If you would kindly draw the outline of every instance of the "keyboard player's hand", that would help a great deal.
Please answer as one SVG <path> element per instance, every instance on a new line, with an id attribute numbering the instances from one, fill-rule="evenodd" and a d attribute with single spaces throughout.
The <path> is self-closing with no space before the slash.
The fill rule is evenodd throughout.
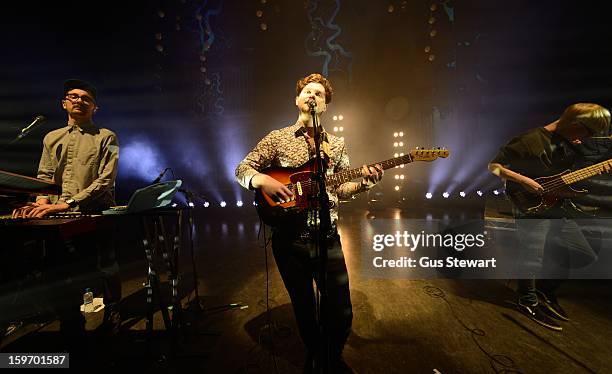
<path id="1" fill-rule="evenodd" d="M 26 218 L 28 214 L 29 213 L 35 208 L 39 206 L 39 204 L 37 203 L 28 203 L 28 204 L 19 208 L 14 209 L 12 213 L 12 218 Z"/>
<path id="2" fill-rule="evenodd" d="M 59 202 L 55 204 L 40 204 L 32 209 L 27 213 L 26 217 L 31 218 L 42 218 L 47 215 L 62 212 L 67 211 L 71 208 L 67 203 L 63 202 Z"/>

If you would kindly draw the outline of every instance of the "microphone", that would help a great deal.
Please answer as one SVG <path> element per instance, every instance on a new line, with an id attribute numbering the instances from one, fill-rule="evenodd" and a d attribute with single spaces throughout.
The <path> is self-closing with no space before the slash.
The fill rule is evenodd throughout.
<path id="1" fill-rule="evenodd" d="M 190 190 L 179 188 L 178 191 L 184 194 L 188 203 L 193 203 L 193 201 L 195 198 L 195 193 Z"/>
<path id="2" fill-rule="evenodd" d="M 317 105 L 316 102 L 316 100 L 311 98 L 307 102 L 311 110 L 315 109 Z"/>
<path id="3" fill-rule="evenodd" d="M 160 182 L 162 178 L 165 174 L 170 168 L 164 168 L 157 177 L 153 180 L 151 184 L 155 184 Z"/>
<path id="4" fill-rule="evenodd" d="M 46 121 L 45 117 L 41 115 L 39 115 L 26 127 L 22 129 L 17 138 L 17 139 L 21 139 L 27 135 L 34 129 L 39 126 Z"/>

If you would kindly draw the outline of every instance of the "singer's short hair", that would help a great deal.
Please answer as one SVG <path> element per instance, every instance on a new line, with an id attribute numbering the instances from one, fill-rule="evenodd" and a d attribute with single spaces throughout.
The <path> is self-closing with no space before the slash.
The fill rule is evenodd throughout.
<path id="1" fill-rule="evenodd" d="M 578 123 L 582 124 L 590 130 L 595 135 L 606 135 L 609 131 L 611 120 L 610 112 L 605 108 L 597 104 L 589 103 L 576 103 L 566 108 L 559 120 L 559 125 L 564 125 L 574 123 Z"/>
<path id="2" fill-rule="evenodd" d="M 96 102 L 97 100 L 97 89 L 89 82 L 79 79 L 69 79 L 64 82 L 64 97 L 71 90 L 76 89 L 80 89 L 85 91 L 89 93 Z"/>
<path id="3" fill-rule="evenodd" d="M 312 83 L 318 83 L 322 85 L 325 89 L 325 101 L 327 105 L 331 102 L 333 94 L 333 89 L 330 82 L 322 75 L 318 73 L 314 73 L 298 80 L 296 84 L 296 96 L 299 96 L 302 90 L 307 84 Z"/>

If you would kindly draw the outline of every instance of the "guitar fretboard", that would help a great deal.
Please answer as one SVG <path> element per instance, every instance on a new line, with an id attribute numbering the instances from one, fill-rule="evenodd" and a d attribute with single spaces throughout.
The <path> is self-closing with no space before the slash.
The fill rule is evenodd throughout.
<path id="1" fill-rule="evenodd" d="M 604 166 L 612 167 L 612 159 L 610 159 L 590 166 L 561 176 L 562 181 L 566 184 L 570 185 L 602 173 L 605 171 Z"/>
<path id="2" fill-rule="evenodd" d="M 336 186 L 353 180 L 362 177 L 362 168 L 356 168 L 354 169 L 345 171 L 334 174 L 327 177 L 326 180 L 327 185 L 331 185 Z M 406 155 L 376 163 L 368 165 L 368 167 L 372 167 L 377 164 L 382 165 L 380 166 L 385 170 L 404 164 L 408 164 L 414 160 L 410 154 L 406 154 Z"/>

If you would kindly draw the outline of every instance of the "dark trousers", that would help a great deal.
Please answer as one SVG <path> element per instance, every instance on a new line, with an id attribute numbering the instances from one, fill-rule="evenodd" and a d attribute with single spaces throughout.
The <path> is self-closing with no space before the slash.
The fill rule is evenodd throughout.
<path id="1" fill-rule="evenodd" d="M 538 301 L 536 293 L 537 289 L 548 295 L 553 296 L 563 280 L 568 278 L 571 268 L 581 267 L 596 260 L 598 256 L 584 236 L 581 229 L 575 220 L 565 218 L 551 219 L 531 219 L 518 217 L 516 221 L 517 232 L 519 241 L 519 259 L 521 278 L 518 282 L 519 301 L 525 305 L 535 305 Z"/>
<path id="2" fill-rule="evenodd" d="M 316 320 L 315 293 L 313 285 L 318 269 L 318 263 L 315 257 L 313 241 L 302 237 L 294 232 L 277 229 L 273 233 L 272 242 L 273 254 L 282 278 L 291 299 L 301 338 L 310 354 L 316 352 L 319 345 L 319 339 Z M 352 307 L 350 297 L 348 275 L 339 235 L 335 233 L 329 236 L 327 275 L 328 315 L 327 313 L 331 360 L 339 359 L 350 332 L 352 321 Z"/>

